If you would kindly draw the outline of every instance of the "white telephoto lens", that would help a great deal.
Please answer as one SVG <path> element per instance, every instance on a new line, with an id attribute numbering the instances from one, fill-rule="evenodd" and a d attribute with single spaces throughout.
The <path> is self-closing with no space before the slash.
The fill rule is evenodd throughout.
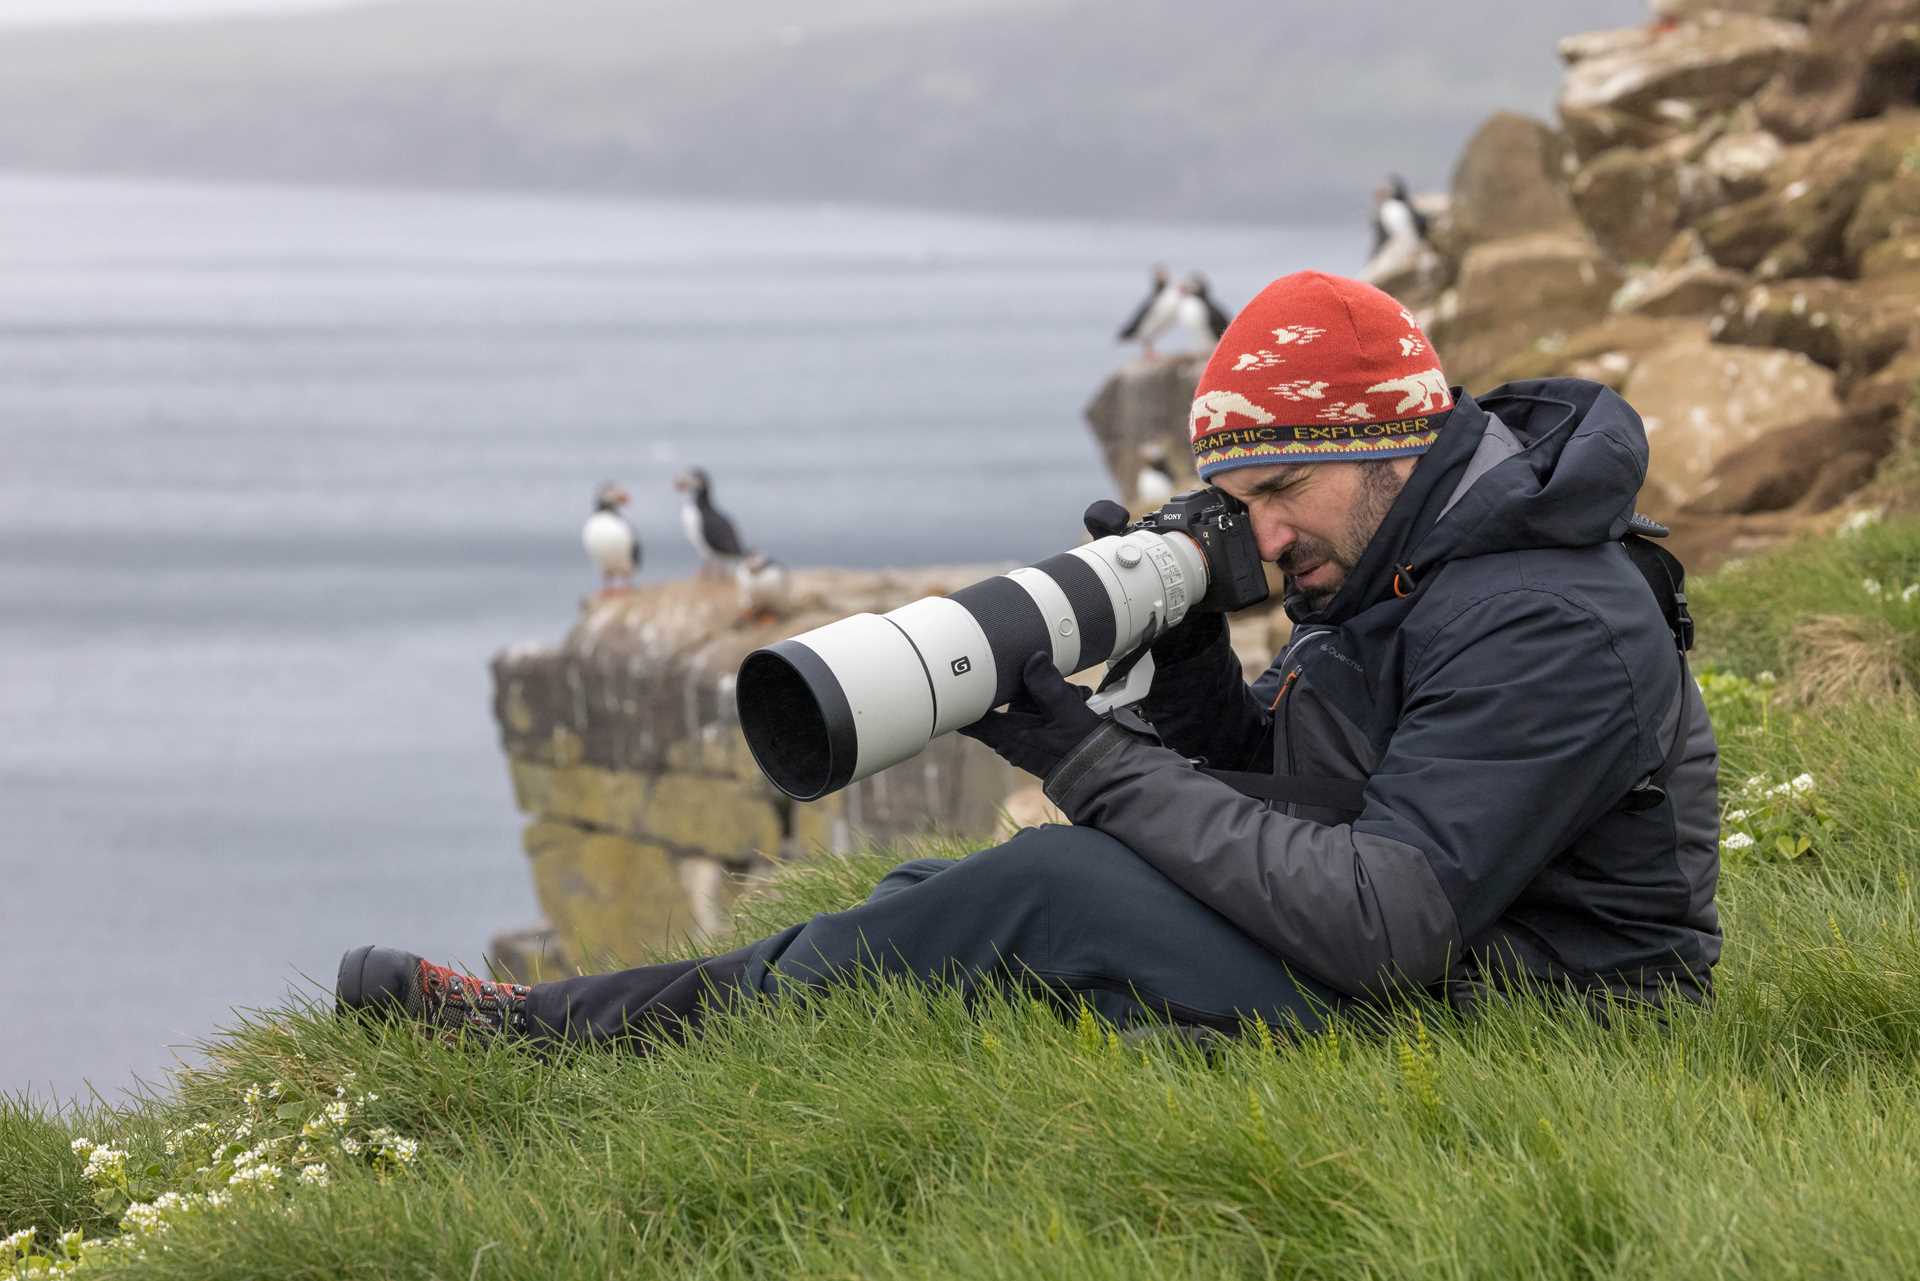
<path id="1" fill-rule="evenodd" d="M 780 789 L 801 800 L 815 799 L 920 753 L 935 736 L 971 724 L 1018 692 L 1025 663 L 1034 653 L 1046 653 L 1063 673 L 1071 674 L 1128 651 L 1180 621 L 1207 589 L 1207 567 L 1198 546 L 1186 535 L 1139 532 L 1104 538 L 1037 564 L 982 580 L 949 596 L 918 599 L 885 615 L 857 614 L 753 652 L 743 662 L 735 688 L 741 728 L 760 767 Z"/>

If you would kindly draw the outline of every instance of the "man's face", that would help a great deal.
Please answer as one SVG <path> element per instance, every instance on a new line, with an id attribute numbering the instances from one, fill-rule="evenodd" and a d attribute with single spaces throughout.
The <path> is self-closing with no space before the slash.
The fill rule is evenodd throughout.
<path id="1" fill-rule="evenodd" d="M 1314 612 L 1329 604 L 1355 566 L 1418 462 L 1411 457 L 1375 463 L 1298 463 L 1238 468 L 1223 474 L 1212 484 L 1248 506 L 1261 557 L 1277 564 Z"/>

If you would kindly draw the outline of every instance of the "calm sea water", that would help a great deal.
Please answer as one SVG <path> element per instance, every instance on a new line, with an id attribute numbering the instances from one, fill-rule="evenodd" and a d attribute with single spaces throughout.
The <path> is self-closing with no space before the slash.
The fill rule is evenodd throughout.
<path id="1" fill-rule="evenodd" d="M 1073 541 L 1079 509 L 1108 488 L 1079 411 L 1122 353 L 1111 339 L 1156 259 L 1206 269 L 1229 305 L 1286 269 L 1356 267 L 1365 229 L 1014 222 L 881 210 L 312 191 L 0 176 L 0 1090 L 61 1099 L 150 1079 L 242 1008 L 328 988 L 341 949 L 371 940 L 477 961 L 491 932 L 537 919 L 488 702 L 487 658 L 503 644 L 560 637 L 594 579 L 577 541 L 596 481 L 628 483 L 651 578 L 688 572 L 671 475 L 698 462 L 749 539 L 795 566 L 1037 558 Z"/>

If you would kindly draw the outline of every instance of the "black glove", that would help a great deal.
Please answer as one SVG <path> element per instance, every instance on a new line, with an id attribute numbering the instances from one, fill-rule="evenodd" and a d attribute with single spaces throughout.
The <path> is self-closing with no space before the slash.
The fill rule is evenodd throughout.
<path id="1" fill-rule="evenodd" d="M 1156 665 L 1163 667 L 1184 661 L 1203 652 L 1228 634 L 1225 615 L 1216 611 L 1189 611 L 1180 624 L 1159 634 L 1151 646 Z M 1128 510 L 1112 500 L 1099 500 L 1089 506 L 1083 515 L 1083 524 L 1093 538 L 1123 535 L 1130 520 Z"/>
<path id="2" fill-rule="evenodd" d="M 1085 706 L 1092 691 L 1067 682 L 1044 652 L 1034 652 L 1022 669 L 1022 688 L 1013 697 L 1006 712 L 991 712 L 975 723 L 957 731 L 986 745 L 1009 763 L 1043 780 L 1076 748 L 1103 725 L 1103 718 Z"/>

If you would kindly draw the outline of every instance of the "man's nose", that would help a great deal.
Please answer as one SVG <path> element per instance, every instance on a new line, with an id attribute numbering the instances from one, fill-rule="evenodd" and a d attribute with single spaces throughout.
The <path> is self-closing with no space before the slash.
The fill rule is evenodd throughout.
<path id="1" fill-rule="evenodd" d="M 1260 523 L 1256 528 L 1256 541 L 1262 559 L 1270 563 L 1279 561 L 1297 540 L 1297 533 L 1290 525 L 1275 521 Z"/>

